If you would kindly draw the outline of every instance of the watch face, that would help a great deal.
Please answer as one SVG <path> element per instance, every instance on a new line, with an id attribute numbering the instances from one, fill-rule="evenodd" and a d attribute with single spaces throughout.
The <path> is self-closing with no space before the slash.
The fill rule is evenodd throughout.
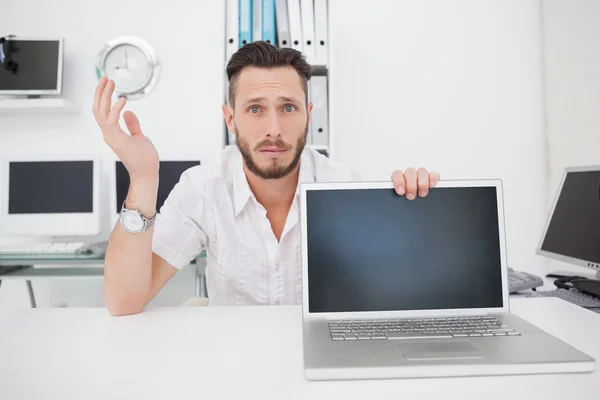
<path id="1" fill-rule="evenodd" d="M 144 52 L 138 47 L 127 43 L 116 46 L 106 56 L 104 64 L 104 69 L 107 77 L 115 81 L 115 91 L 122 94 L 133 93 L 144 88 L 151 76 L 152 72 L 152 66 L 150 61 Z"/>
<path id="2" fill-rule="evenodd" d="M 128 210 L 121 215 L 121 222 L 123 226 L 127 231 L 132 232 L 140 232 L 143 230 L 144 224 L 142 217 L 136 212 L 131 210 Z"/>

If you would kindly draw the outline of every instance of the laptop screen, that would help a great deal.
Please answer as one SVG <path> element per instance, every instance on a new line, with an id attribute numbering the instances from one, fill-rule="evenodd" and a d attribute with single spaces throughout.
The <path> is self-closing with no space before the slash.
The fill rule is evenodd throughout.
<path id="1" fill-rule="evenodd" d="M 496 187 L 433 188 L 426 197 L 409 200 L 390 189 L 358 189 L 308 190 L 306 194 L 309 313 L 336 312 L 421 310 L 503 307 L 500 244 Z"/>

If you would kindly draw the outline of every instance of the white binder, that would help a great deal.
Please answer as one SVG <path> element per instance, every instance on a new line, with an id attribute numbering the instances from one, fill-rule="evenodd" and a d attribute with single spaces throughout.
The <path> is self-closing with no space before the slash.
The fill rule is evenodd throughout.
<path id="1" fill-rule="evenodd" d="M 303 45 L 303 50 L 306 60 L 310 65 L 314 64 L 315 54 L 315 30 L 314 17 L 315 19 L 314 11 L 313 0 L 300 0 L 302 33 Z"/>
<path id="2" fill-rule="evenodd" d="M 290 32 L 290 47 L 291 47 L 303 53 L 302 23 L 301 19 L 300 0 L 288 0 L 287 7 L 288 5 L 288 17 Z"/>
<path id="3" fill-rule="evenodd" d="M 239 0 L 227 0 L 226 9 L 226 62 L 230 59 L 233 54 L 238 50 L 239 46 Z"/>
<path id="4" fill-rule="evenodd" d="M 262 40 L 262 0 L 252 0 L 252 42 L 254 42 Z"/>
<path id="5" fill-rule="evenodd" d="M 328 64 L 328 0 L 314 0 L 315 31 L 315 65 L 322 65 L 327 66 Z"/>
<path id="6" fill-rule="evenodd" d="M 310 118 L 309 123 L 306 142 L 307 145 L 313 145 L 314 143 L 312 131 L 313 121 L 312 121 L 314 114 L 314 106 L 311 112 L 310 111 L 309 118 Z M 307 106 L 312 102 L 312 91 L 311 87 L 312 85 L 310 79 L 307 83 L 307 93 L 308 97 Z"/>
<path id="7" fill-rule="evenodd" d="M 278 47 L 282 48 L 286 47 L 290 47 L 290 34 L 287 3 L 287 0 L 276 0 L 275 8 L 276 12 L 277 40 Z"/>
<path id="8" fill-rule="evenodd" d="M 313 76 L 309 82 L 311 86 L 311 94 L 313 105 L 311 124 L 312 137 L 313 139 L 312 144 L 316 146 L 329 146 L 328 115 L 328 97 L 327 76 Z"/>
<path id="9" fill-rule="evenodd" d="M 236 143 L 236 135 L 235 135 L 231 132 L 230 131 L 226 123 L 227 122 L 224 123 L 227 136 L 227 145 L 232 145 Z M 229 98 L 229 82 L 226 75 L 225 76 L 225 103 L 226 105 L 230 105 Z"/>

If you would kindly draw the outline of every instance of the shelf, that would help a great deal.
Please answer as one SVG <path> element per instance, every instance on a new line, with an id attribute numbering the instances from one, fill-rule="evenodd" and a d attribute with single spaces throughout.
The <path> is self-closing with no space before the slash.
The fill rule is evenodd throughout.
<path id="1" fill-rule="evenodd" d="M 73 102 L 60 98 L 36 98 L 30 99 L 24 98 L 22 99 L 0 99 L 0 114 L 59 114 L 74 113 L 78 112 L 77 108 Z"/>

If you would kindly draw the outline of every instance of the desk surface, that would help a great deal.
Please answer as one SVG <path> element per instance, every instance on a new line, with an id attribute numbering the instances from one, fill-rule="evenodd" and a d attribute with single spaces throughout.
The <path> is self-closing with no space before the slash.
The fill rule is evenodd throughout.
<path id="1" fill-rule="evenodd" d="M 372 398 L 382 399 L 415 398 L 472 399 L 507 399 L 511 398 L 544 399 L 576 398 L 580 400 L 600 398 L 600 367 L 590 374 L 396 380 L 366 381 L 312 382 L 304 380 L 302 361 L 301 307 L 259 307 L 155 308 L 134 316 L 112 317 L 103 308 L 45 309 L 24 309 L 0 314 L 0 386 L 3 399 L 113 399 L 128 398 L 161 399 L 169 398 L 186 399 L 249 398 L 274 399 L 349 399 Z M 511 299 L 512 311 L 600 360 L 600 316 L 557 299 L 549 298 Z"/>

